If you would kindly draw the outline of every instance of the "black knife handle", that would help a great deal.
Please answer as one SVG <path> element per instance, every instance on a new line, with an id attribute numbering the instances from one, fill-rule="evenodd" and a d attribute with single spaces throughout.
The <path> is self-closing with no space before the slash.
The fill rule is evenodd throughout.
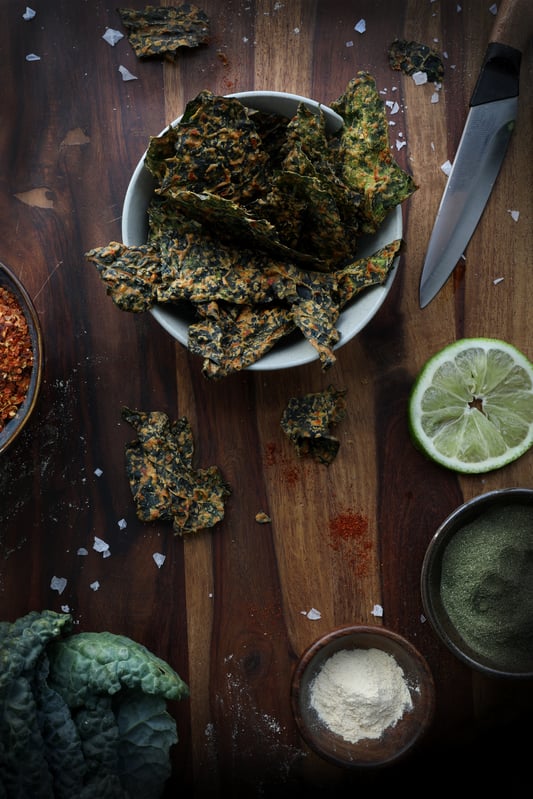
<path id="1" fill-rule="evenodd" d="M 473 106 L 517 96 L 519 92 L 519 81 L 521 57 L 521 52 L 513 47 L 504 44 L 493 42 L 488 45 L 483 64 L 469 106 Z"/>

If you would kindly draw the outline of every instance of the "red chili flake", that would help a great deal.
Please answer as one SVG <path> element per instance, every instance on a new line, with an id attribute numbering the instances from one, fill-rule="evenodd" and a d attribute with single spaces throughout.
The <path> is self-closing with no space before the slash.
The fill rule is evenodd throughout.
<path id="1" fill-rule="evenodd" d="M 229 66 L 229 60 L 227 56 L 221 51 L 217 51 L 217 56 L 221 62 L 225 67 Z"/>
<path id="2" fill-rule="evenodd" d="M 299 480 L 301 476 L 301 464 L 295 465 L 293 459 L 284 458 L 279 454 L 277 446 L 275 442 L 268 442 L 265 447 L 265 466 L 269 467 L 278 466 L 281 470 L 284 483 L 288 485 L 295 485 Z"/>
<path id="3" fill-rule="evenodd" d="M 266 457 L 266 466 L 273 466 L 276 462 L 276 457 L 277 447 L 276 443 L 272 442 L 268 442 L 265 447 Z"/>
<path id="4" fill-rule="evenodd" d="M 28 391 L 33 363 L 33 349 L 26 319 L 23 311 L 16 297 L 4 288 L 0 286 L 0 431 L 4 428 L 5 424 L 15 416 Z"/>
<path id="5" fill-rule="evenodd" d="M 372 542 L 368 536 L 368 520 L 362 515 L 351 510 L 346 510 L 330 520 L 329 527 L 330 545 L 334 550 L 342 553 L 343 559 L 347 561 L 357 576 L 363 576 L 366 572 L 372 549 Z"/>

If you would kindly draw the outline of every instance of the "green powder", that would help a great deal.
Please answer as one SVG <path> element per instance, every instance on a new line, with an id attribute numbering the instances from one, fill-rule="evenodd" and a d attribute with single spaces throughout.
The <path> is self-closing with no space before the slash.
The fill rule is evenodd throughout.
<path id="1" fill-rule="evenodd" d="M 494 669 L 530 671 L 533 667 L 533 506 L 511 504 L 505 507 L 489 509 L 456 533 L 446 548 L 442 559 L 441 594 L 443 604 L 452 622 L 463 639 L 472 649 L 492 662 Z"/>

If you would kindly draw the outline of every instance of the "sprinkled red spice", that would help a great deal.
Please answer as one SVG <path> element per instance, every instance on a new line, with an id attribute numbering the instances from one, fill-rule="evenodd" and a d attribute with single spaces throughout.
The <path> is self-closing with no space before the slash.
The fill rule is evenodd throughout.
<path id="1" fill-rule="evenodd" d="M 357 576 L 362 576 L 366 573 L 372 549 L 372 543 L 368 535 L 368 520 L 362 515 L 351 510 L 346 510 L 331 519 L 329 525 L 329 543 L 333 550 L 341 552 L 343 557 L 354 571 Z"/>
<path id="2" fill-rule="evenodd" d="M 265 465 L 268 467 L 277 466 L 281 469 L 284 483 L 290 485 L 294 485 L 300 480 L 301 474 L 301 464 L 295 465 L 293 459 L 284 458 L 279 455 L 277 445 L 273 442 L 268 442 L 265 447 Z"/>
<path id="3" fill-rule="evenodd" d="M 4 428 L 5 424 L 15 416 L 27 393 L 30 381 L 33 359 L 33 350 L 27 323 L 22 309 L 15 296 L 5 288 L 0 287 L 0 431 Z"/>

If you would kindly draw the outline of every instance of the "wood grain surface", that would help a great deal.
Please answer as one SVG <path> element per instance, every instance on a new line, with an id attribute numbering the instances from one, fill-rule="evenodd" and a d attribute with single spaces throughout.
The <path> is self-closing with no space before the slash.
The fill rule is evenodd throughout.
<path id="1" fill-rule="evenodd" d="M 132 637 L 169 662 L 190 686 L 190 699 L 171 706 L 179 731 L 167 796 L 287 796 L 352 795 L 358 789 L 420 785 L 430 765 L 439 785 L 454 785 L 462 767 L 479 786 L 488 770 L 512 782 L 522 776 L 533 698 L 532 682 L 490 680 L 468 669 L 446 650 L 423 617 L 419 585 L 423 554 L 437 526 L 462 501 L 494 488 L 533 485 L 532 453 L 497 472 L 464 478 L 428 462 L 410 443 L 406 404 L 414 378 L 428 356 L 463 335 L 505 338 L 533 359 L 532 313 L 533 54 L 530 42 L 523 55 L 519 117 L 501 173 L 462 263 L 429 307 L 419 310 L 418 289 L 424 256 L 446 178 L 440 165 L 453 159 L 494 19 L 489 0 L 215 0 L 199 2 L 212 21 L 208 45 L 181 53 L 175 62 L 137 60 L 126 38 L 113 47 L 101 39 L 106 27 L 122 29 L 114 6 L 100 0 L 34 0 L 35 19 L 24 21 L 25 3 L 1 0 L 0 259 L 18 275 L 34 300 L 43 328 L 46 364 L 40 400 L 32 421 L 0 461 L 0 618 L 11 621 L 31 610 L 69 608 L 80 630 L 107 630 Z M 122 204 L 130 176 L 149 141 L 204 87 L 219 94 L 257 89 L 293 92 L 328 103 L 336 99 L 359 69 L 372 72 L 384 99 L 398 102 L 397 113 L 388 108 L 391 147 L 398 162 L 413 175 L 419 189 L 403 206 L 405 248 L 391 293 L 373 321 L 338 353 L 336 366 L 322 374 L 318 362 L 284 372 L 245 372 L 214 383 L 202 377 L 199 360 L 174 341 L 149 314 L 129 315 L 116 309 L 84 252 L 120 237 Z M 383 624 L 410 639 L 427 659 L 437 684 L 437 707 L 432 731 L 409 760 L 382 773 L 352 773 L 329 765 L 308 750 L 294 725 L 289 702 L 290 678 L 298 655 L 321 634 L 343 623 Z M 173 536 L 167 524 L 138 522 L 125 472 L 123 447 L 136 436 L 119 415 L 123 406 L 189 417 L 194 433 L 197 465 L 217 465 L 232 488 L 223 523 L 186 540 Z M 347 390 L 347 417 L 336 429 L 342 445 L 330 468 L 299 458 L 279 427 L 287 399 L 331 385 Z M 421 85 L 389 67 L 387 49 L 395 38 L 413 39 L 445 53 L 445 75 L 435 103 L 433 84 Z M 333 530 L 344 513 L 359 517 L 358 534 L 342 539 Z M 111 557 L 105 559 L 91 548 L 96 535 L 110 544 Z M 61 596 L 49 586 L 53 575 L 68 579 Z M 118 69 L 122 64 L 138 79 L 124 82 Z M 256 523 L 258 510 L 269 513 L 271 524 Z M 153 561 L 155 551 L 167 556 L 161 569 Z M 528 5 L 524 21 L 531 29 L 533 6 Z M 365 18 L 366 33 L 353 30 Z"/>

